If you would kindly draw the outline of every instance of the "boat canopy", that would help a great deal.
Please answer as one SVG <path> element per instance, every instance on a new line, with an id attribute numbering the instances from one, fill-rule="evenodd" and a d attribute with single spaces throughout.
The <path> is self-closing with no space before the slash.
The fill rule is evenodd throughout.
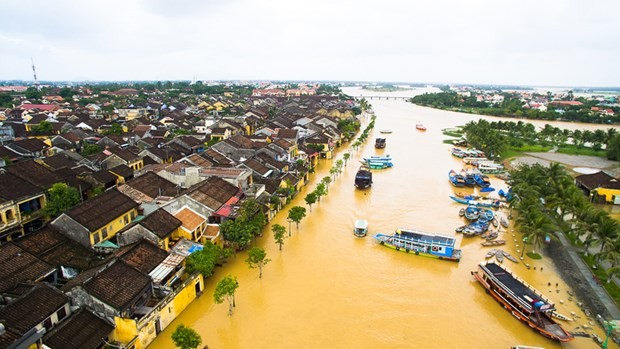
<path id="1" fill-rule="evenodd" d="M 367 221 L 362 219 L 359 219 L 355 221 L 355 228 L 358 229 L 367 229 L 368 227 L 368 223 Z"/>

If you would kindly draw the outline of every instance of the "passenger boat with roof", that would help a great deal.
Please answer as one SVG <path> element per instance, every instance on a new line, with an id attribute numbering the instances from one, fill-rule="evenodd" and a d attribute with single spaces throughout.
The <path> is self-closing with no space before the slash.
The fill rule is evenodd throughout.
<path id="1" fill-rule="evenodd" d="M 454 170 L 450 170 L 448 176 L 449 176 L 449 180 L 452 185 L 456 187 L 464 187 L 465 185 L 465 178 Z"/>
<path id="2" fill-rule="evenodd" d="M 357 237 L 365 237 L 367 234 L 368 228 L 368 224 L 367 220 L 359 219 L 355 221 L 354 230 L 354 235 Z"/>
<path id="3" fill-rule="evenodd" d="M 360 166 L 360 167 L 355 177 L 355 186 L 360 189 L 364 189 L 369 188 L 371 187 L 373 182 L 372 179 L 372 172 L 371 172 L 369 167 L 367 166 Z"/>
<path id="4" fill-rule="evenodd" d="M 555 309 L 554 305 L 542 294 L 524 281 L 502 266 L 493 262 L 483 262 L 478 265 L 478 270 L 470 272 L 474 277 L 486 290 L 490 294 L 506 309 L 515 317 L 537 331 L 544 336 L 557 341 L 566 342 L 573 340 L 574 336 L 564 329 L 554 319 L 551 314 Z"/>
<path id="5" fill-rule="evenodd" d="M 418 255 L 460 262 L 462 251 L 455 248 L 456 242 L 456 238 L 454 237 L 440 234 L 423 232 L 418 230 L 402 228 L 398 228 L 393 235 L 379 234 L 375 234 L 374 237 L 380 244 L 397 250 Z"/>
<path id="6" fill-rule="evenodd" d="M 375 144 L 375 148 L 380 149 L 382 149 L 386 147 L 386 138 L 376 138 Z"/>

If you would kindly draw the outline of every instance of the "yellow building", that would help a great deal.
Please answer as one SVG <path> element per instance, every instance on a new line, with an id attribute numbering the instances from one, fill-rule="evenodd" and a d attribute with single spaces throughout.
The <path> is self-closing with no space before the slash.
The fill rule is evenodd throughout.
<path id="1" fill-rule="evenodd" d="M 130 223 L 136 218 L 138 205 L 136 202 L 116 189 L 111 189 L 96 197 L 86 201 L 81 204 L 62 214 L 51 223 L 53 225 L 86 247 L 91 247 L 108 240 Z"/>

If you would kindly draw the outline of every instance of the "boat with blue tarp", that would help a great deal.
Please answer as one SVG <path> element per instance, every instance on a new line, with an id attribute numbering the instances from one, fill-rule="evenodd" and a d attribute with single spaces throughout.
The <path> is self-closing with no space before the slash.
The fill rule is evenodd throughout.
<path id="1" fill-rule="evenodd" d="M 374 237 L 380 244 L 403 252 L 430 257 L 460 262 L 462 250 L 455 248 L 456 242 L 456 238 L 451 236 L 440 234 L 423 232 L 418 230 L 402 228 L 397 228 L 393 235 L 379 234 L 375 234 Z"/>
<path id="2" fill-rule="evenodd" d="M 452 185 L 456 187 L 464 187 L 465 185 L 465 178 L 460 174 L 453 170 L 450 170 L 448 176 L 449 176 L 449 180 Z"/>
<path id="3" fill-rule="evenodd" d="M 468 195 L 463 198 L 462 198 L 455 196 L 450 196 L 451 199 L 456 202 L 461 204 L 470 205 L 481 207 L 489 207 L 496 208 L 500 206 L 501 202 L 500 200 L 475 200 L 472 198 L 468 198 Z"/>
<path id="4" fill-rule="evenodd" d="M 551 314 L 555 310 L 555 306 L 540 292 L 538 291 L 504 267 L 493 262 L 482 263 L 478 264 L 478 270 L 471 272 L 475 279 L 486 289 L 487 293 L 491 295 L 506 309 L 515 317 L 544 336 L 557 341 L 566 342 L 573 340 L 574 336 L 564 329 L 555 320 Z"/>
<path id="5" fill-rule="evenodd" d="M 392 160 L 392 159 L 389 155 L 387 156 L 373 156 L 367 157 L 362 159 L 362 163 L 368 166 L 369 168 L 374 169 L 382 169 L 389 168 L 394 166 Z"/>

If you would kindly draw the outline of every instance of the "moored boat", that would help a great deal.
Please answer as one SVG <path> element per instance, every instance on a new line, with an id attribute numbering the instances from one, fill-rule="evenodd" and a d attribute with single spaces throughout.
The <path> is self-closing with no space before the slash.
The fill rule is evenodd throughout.
<path id="1" fill-rule="evenodd" d="M 500 223 L 504 228 L 508 228 L 509 224 L 508 219 L 506 217 L 502 216 L 500 219 Z"/>
<path id="2" fill-rule="evenodd" d="M 368 224 L 367 220 L 359 219 L 355 221 L 354 230 L 354 235 L 357 237 L 365 237 L 367 234 L 368 228 Z"/>
<path id="3" fill-rule="evenodd" d="M 388 129 L 387 129 L 380 130 L 380 133 L 385 134 L 391 134 L 392 132 L 392 130 Z"/>
<path id="4" fill-rule="evenodd" d="M 540 347 L 531 346 L 525 345 L 518 345 L 514 346 L 511 346 L 511 349 L 544 349 L 546 348 Z"/>
<path id="5" fill-rule="evenodd" d="M 493 258 L 491 257 L 495 256 L 497 250 L 496 249 L 492 249 L 488 251 L 485 256 L 486 259 Z"/>
<path id="6" fill-rule="evenodd" d="M 371 172 L 369 167 L 367 166 L 360 166 L 360 167 L 355 177 L 355 186 L 360 189 L 365 189 L 371 187 L 372 183 L 373 183 L 372 178 L 372 172 Z"/>
<path id="7" fill-rule="evenodd" d="M 375 144 L 375 148 L 380 149 L 382 149 L 386 147 L 386 138 L 376 138 Z"/>
<path id="8" fill-rule="evenodd" d="M 496 260 L 500 263 L 503 263 L 504 255 L 502 250 L 497 250 L 495 256 Z"/>
<path id="9" fill-rule="evenodd" d="M 497 200 L 473 200 L 465 198 L 461 198 L 454 196 L 450 196 L 451 199 L 458 203 L 463 204 L 476 206 L 481 207 L 499 207 L 501 201 Z"/>
<path id="10" fill-rule="evenodd" d="M 519 262 L 518 261 L 516 258 L 509 253 L 505 251 L 503 251 L 503 256 L 507 258 L 509 260 L 515 263 Z"/>
<path id="11" fill-rule="evenodd" d="M 506 241 L 504 240 L 488 240 L 480 243 L 482 244 L 480 245 L 485 246 L 496 246 L 506 244 Z"/>
<path id="12" fill-rule="evenodd" d="M 554 311 L 555 307 L 547 298 L 524 281 L 502 266 L 493 262 L 487 262 L 478 264 L 478 270 L 471 272 L 475 279 L 506 309 L 515 317 L 548 338 L 562 342 L 567 342 L 574 339 L 573 335 L 561 327 L 551 316 L 549 312 Z"/>
<path id="13" fill-rule="evenodd" d="M 465 185 L 465 181 L 464 177 L 453 170 L 450 170 L 448 176 L 449 176 L 449 180 L 452 185 L 456 187 L 464 187 Z"/>
<path id="14" fill-rule="evenodd" d="M 456 238 L 441 234 L 429 233 L 411 229 L 398 228 L 393 235 L 377 234 L 373 236 L 380 244 L 403 252 L 430 257 L 460 262 L 462 251 L 455 248 Z"/>
<path id="15" fill-rule="evenodd" d="M 420 123 L 416 124 L 416 129 L 422 131 L 426 131 L 427 128 L 423 125 L 423 124 Z"/>
<path id="16" fill-rule="evenodd" d="M 560 320 L 567 321 L 573 321 L 574 319 L 562 314 L 561 314 L 554 310 L 554 311 L 549 312 L 550 315 L 555 318 Z"/>

